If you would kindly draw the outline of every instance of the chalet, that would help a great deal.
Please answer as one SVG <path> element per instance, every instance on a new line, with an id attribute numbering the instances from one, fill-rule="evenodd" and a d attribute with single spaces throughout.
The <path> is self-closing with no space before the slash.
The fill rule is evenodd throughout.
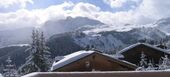
<path id="1" fill-rule="evenodd" d="M 122 60 L 120 60 L 118 59 L 106 54 L 100 52 L 94 51 L 79 51 L 75 52 L 71 54 L 64 56 L 64 58 L 57 62 L 54 62 L 52 66 L 51 71 L 56 72 L 69 72 L 80 71 L 80 72 L 87 71 L 85 72 L 90 71 L 125 71 L 134 70 L 138 67 L 133 64 Z"/>
<path id="2" fill-rule="evenodd" d="M 163 55 L 168 55 L 170 58 L 170 55 L 167 51 L 166 49 L 162 48 L 160 48 L 164 46 L 158 47 L 159 46 L 154 46 L 149 44 L 143 43 L 136 43 L 138 44 L 134 44 L 130 46 L 125 48 L 118 53 L 123 55 L 122 61 L 123 60 L 124 60 L 132 63 L 138 65 L 140 61 L 141 53 L 144 53 L 146 56 L 147 60 L 150 60 L 156 64 L 158 64 L 162 56 L 163 57 L 165 56 Z"/>

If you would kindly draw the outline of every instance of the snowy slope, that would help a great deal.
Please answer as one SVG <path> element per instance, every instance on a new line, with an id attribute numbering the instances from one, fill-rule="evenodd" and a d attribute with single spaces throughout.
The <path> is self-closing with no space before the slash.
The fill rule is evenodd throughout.
<path id="1" fill-rule="evenodd" d="M 72 37 L 74 40 L 74 42 L 84 48 L 88 45 L 94 46 L 97 49 L 102 50 L 100 51 L 110 52 L 114 50 L 119 50 L 119 49 L 124 47 L 130 44 L 132 44 L 138 42 L 139 40 L 146 39 L 154 41 L 159 40 L 166 37 L 166 34 L 159 30 L 155 28 L 148 28 L 142 27 L 144 28 L 137 28 L 130 30 L 124 31 L 120 31 L 108 30 L 108 28 L 105 32 L 104 30 L 102 31 L 96 30 L 98 31 L 90 30 L 85 30 L 81 32 L 82 31 L 75 32 Z"/>
<path id="2" fill-rule="evenodd" d="M 170 32 L 170 18 L 164 18 L 162 19 L 161 19 L 157 21 L 153 24 L 154 26 L 155 24 L 156 28 L 168 34 L 169 36 Z"/>
<path id="3" fill-rule="evenodd" d="M 75 40 L 76 44 L 80 45 L 80 46 L 85 48 L 87 45 L 92 45 L 96 47 L 94 48 L 104 51 L 108 51 L 108 52 L 113 50 L 117 47 L 120 47 L 124 45 L 121 40 L 120 40 L 116 38 L 110 34 L 107 36 L 88 36 L 88 35 L 82 38 L 78 38 L 74 37 L 74 42 Z"/>

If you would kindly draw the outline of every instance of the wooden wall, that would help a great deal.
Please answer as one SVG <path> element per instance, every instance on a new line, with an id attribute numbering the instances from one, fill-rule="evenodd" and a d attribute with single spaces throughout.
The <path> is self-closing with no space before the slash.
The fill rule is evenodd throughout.
<path id="1" fill-rule="evenodd" d="M 156 64 L 158 64 L 161 57 L 165 57 L 163 56 L 166 55 L 170 56 L 170 54 L 165 53 L 161 51 L 142 45 L 140 45 L 138 46 L 133 48 L 129 50 L 124 52 L 125 53 L 121 53 L 124 55 L 124 59 L 122 59 L 135 64 L 138 65 L 140 61 L 141 54 L 143 51 L 146 56 L 147 59 L 148 57 L 148 61 L 151 60 Z"/>
<path id="2" fill-rule="evenodd" d="M 123 62 L 120 62 L 116 60 L 105 56 L 98 53 L 93 53 L 95 54 L 92 54 L 84 58 L 78 60 L 74 62 L 64 66 L 54 71 L 64 72 L 68 72 L 79 71 L 94 71 L 92 70 L 99 71 L 124 71 L 135 70 L 136 68 L 137 67 L 132 67 L 132 66 L 127 64 Z M 90 66 L 88 67 L 86 67 L 86 62 L 89 62 L 90 64 Z"/>

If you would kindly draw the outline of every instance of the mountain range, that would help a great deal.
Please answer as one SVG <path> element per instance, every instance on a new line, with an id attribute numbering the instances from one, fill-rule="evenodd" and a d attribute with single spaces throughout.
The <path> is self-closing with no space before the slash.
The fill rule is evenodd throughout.
<path id="1" fill-rule="evenodd" d="M 74 17 L 76 18 L 70 17 L 65 18 L 67 19 L 57 20 L 59 21 L 51 20 L 47 21 L 44 25 L 42 25 L 40 29 L 44 32 L 47 39 L 46 45 L 51 49 L 49 50 L 52 54 L 52 57 L 64 55 L 80 50 L 85 49 L 89 46 L 90 46 L 103 52 L 112 54 L 121 49 L 131 44 L 138 43 L 136 42 L 142 41 L 149 40 L 150 43 L 154 43 L 154 41 L 159 41 L 168 37 L 169 37 L 170 30 L 169 32 L 170 26 L 170 18 L 167 18 L 161 19 L 152 23 L 144 25 L 138 25 L 128 24 L 116 26 L 114 25 L 108 25 L 97 20 L 86 18 L 88 17 Z M 0 31 L 0 58 L 0 62 L 2 62 L 9 56 L 11 56 L 13 60 L 17 60 L 19 56 L 23 56 L 22 60 L 21 60 L 16 63 L 18 66 L 25 62 L 25 58 L 29 55 L 25 55 L 28 53 L 24 51 L 29 47 L 29 45 L 19 46 L 22 44 L 29 44 L 31 41 L 31 36 L 32 30 L 35 28 L 31 27 L 27 27 L 23 28 L 19 28 L 11 30 L 4 30 Z M 169 42 L 168 40 L 167 43 Z"/>

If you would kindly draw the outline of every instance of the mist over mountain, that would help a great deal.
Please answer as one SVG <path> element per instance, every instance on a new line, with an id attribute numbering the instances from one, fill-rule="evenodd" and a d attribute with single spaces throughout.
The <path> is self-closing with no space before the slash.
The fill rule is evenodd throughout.
<path id="1" fill-rule="evenodd" d="M 57 20 L 59 21 L 51 20 L 47 21 L 42 27 L 42 28 L 45 34 L 46 32 L 47 36 L 52 36 L 50 35 L 57 34 L 67 32 L 73 31 L 80 27 L 87 26 L 87 25 L 92 26 L 97 26 L 95 27 L 102 25 L 103 25 L 103 23 L 99 21 L 87 18 L 88 17 L 78 17 L 74 18 L 70 17 L 65 18 L 67 19 Z"/>
<path id="2" fill-rule="evenodd" d="M 65 18 L 67 19 L 62 20 L 54 21 L 56 20 L 51 20 L 47 21 L 44 25 L 39 28 L 41 30 L 44 32 L 46 37 L 48 38 L 53 35 L 56 34 L 67 32 L 73 31 L 78 28 L 81 27 L 86 26 L 84 25 L 94 26 L 98 26 L 104 24 L 96 20 L 90 19 L 86 17 L 78 17 L 74 18 L 70 17 Z M 23 27 L 25 28 L 21 27 L 23 28 L 18 28 L 3 30 L 0 31 L 0 47 L 3 46 L 7 46 L 13 44 L 21 44 L 30 43 L 31 39 L 31 35 L 32 31 L 34 28 L 35 27 Z"/>
<path id="3" fill-rule="evenodd" d="M 76 18 L 70 17 L 65 18 L 67 19 L 56 20 L 58 21 L 52 20 L 50 20 L 45 23 L 45 24 L 40 27 L 40 29 L 44 31 L 46 37 L 48 38 L 55 34 L 58 34 L 67 32 L 71 32 L 76 30 L 77 31 L 84 31 L 86 33 L 90 32 L 89 33 L 91 34 L 100 32 L 111 31 L 118 31 L 125 32 L 133 29 L 136 28 L 140 27 L 141 29 L 140 25 L 130 25 L 132 24 L 127 25 L 123 25 L 115 26 L 113 24 L 113 28 L 111 25 L 107 25 L 99 21 L 92 19 L 90 19 L 86 17 L 74 17 Z M 7 46 L 13 44 L 21 44 L 30 43 L 31 35 L 31 33 L 34 28 L 35 27 L 21 27 L 23 28 L 18 28 L 3 30 L 0 31 L 0 47 L 3 46 Z M 153 28 L 159 29 L 161 31 L 167 34 L 169 33 L 170 26 L 170 18 L 164 18 L 159 20 L 154 23 L 149 24 L 149 26 L 154 26 Z M 143 33 L 139 34 L 142 35 L 142 34 Z M 147 23 L 146 26 L 148 25 Z M 144 26 L 146 25 L 141 25 Z"/>
<path id="4" fill-rule="evenodd" d="M 23 44 L 30 43 L 31 39 L 31 35 L 33 28 L 34 27 L 24 27 L 26 28 L 21 28 L 9 30 L 4 30 L 0 31 L 0 47 L 2 47 L 14 44 Z"/>

